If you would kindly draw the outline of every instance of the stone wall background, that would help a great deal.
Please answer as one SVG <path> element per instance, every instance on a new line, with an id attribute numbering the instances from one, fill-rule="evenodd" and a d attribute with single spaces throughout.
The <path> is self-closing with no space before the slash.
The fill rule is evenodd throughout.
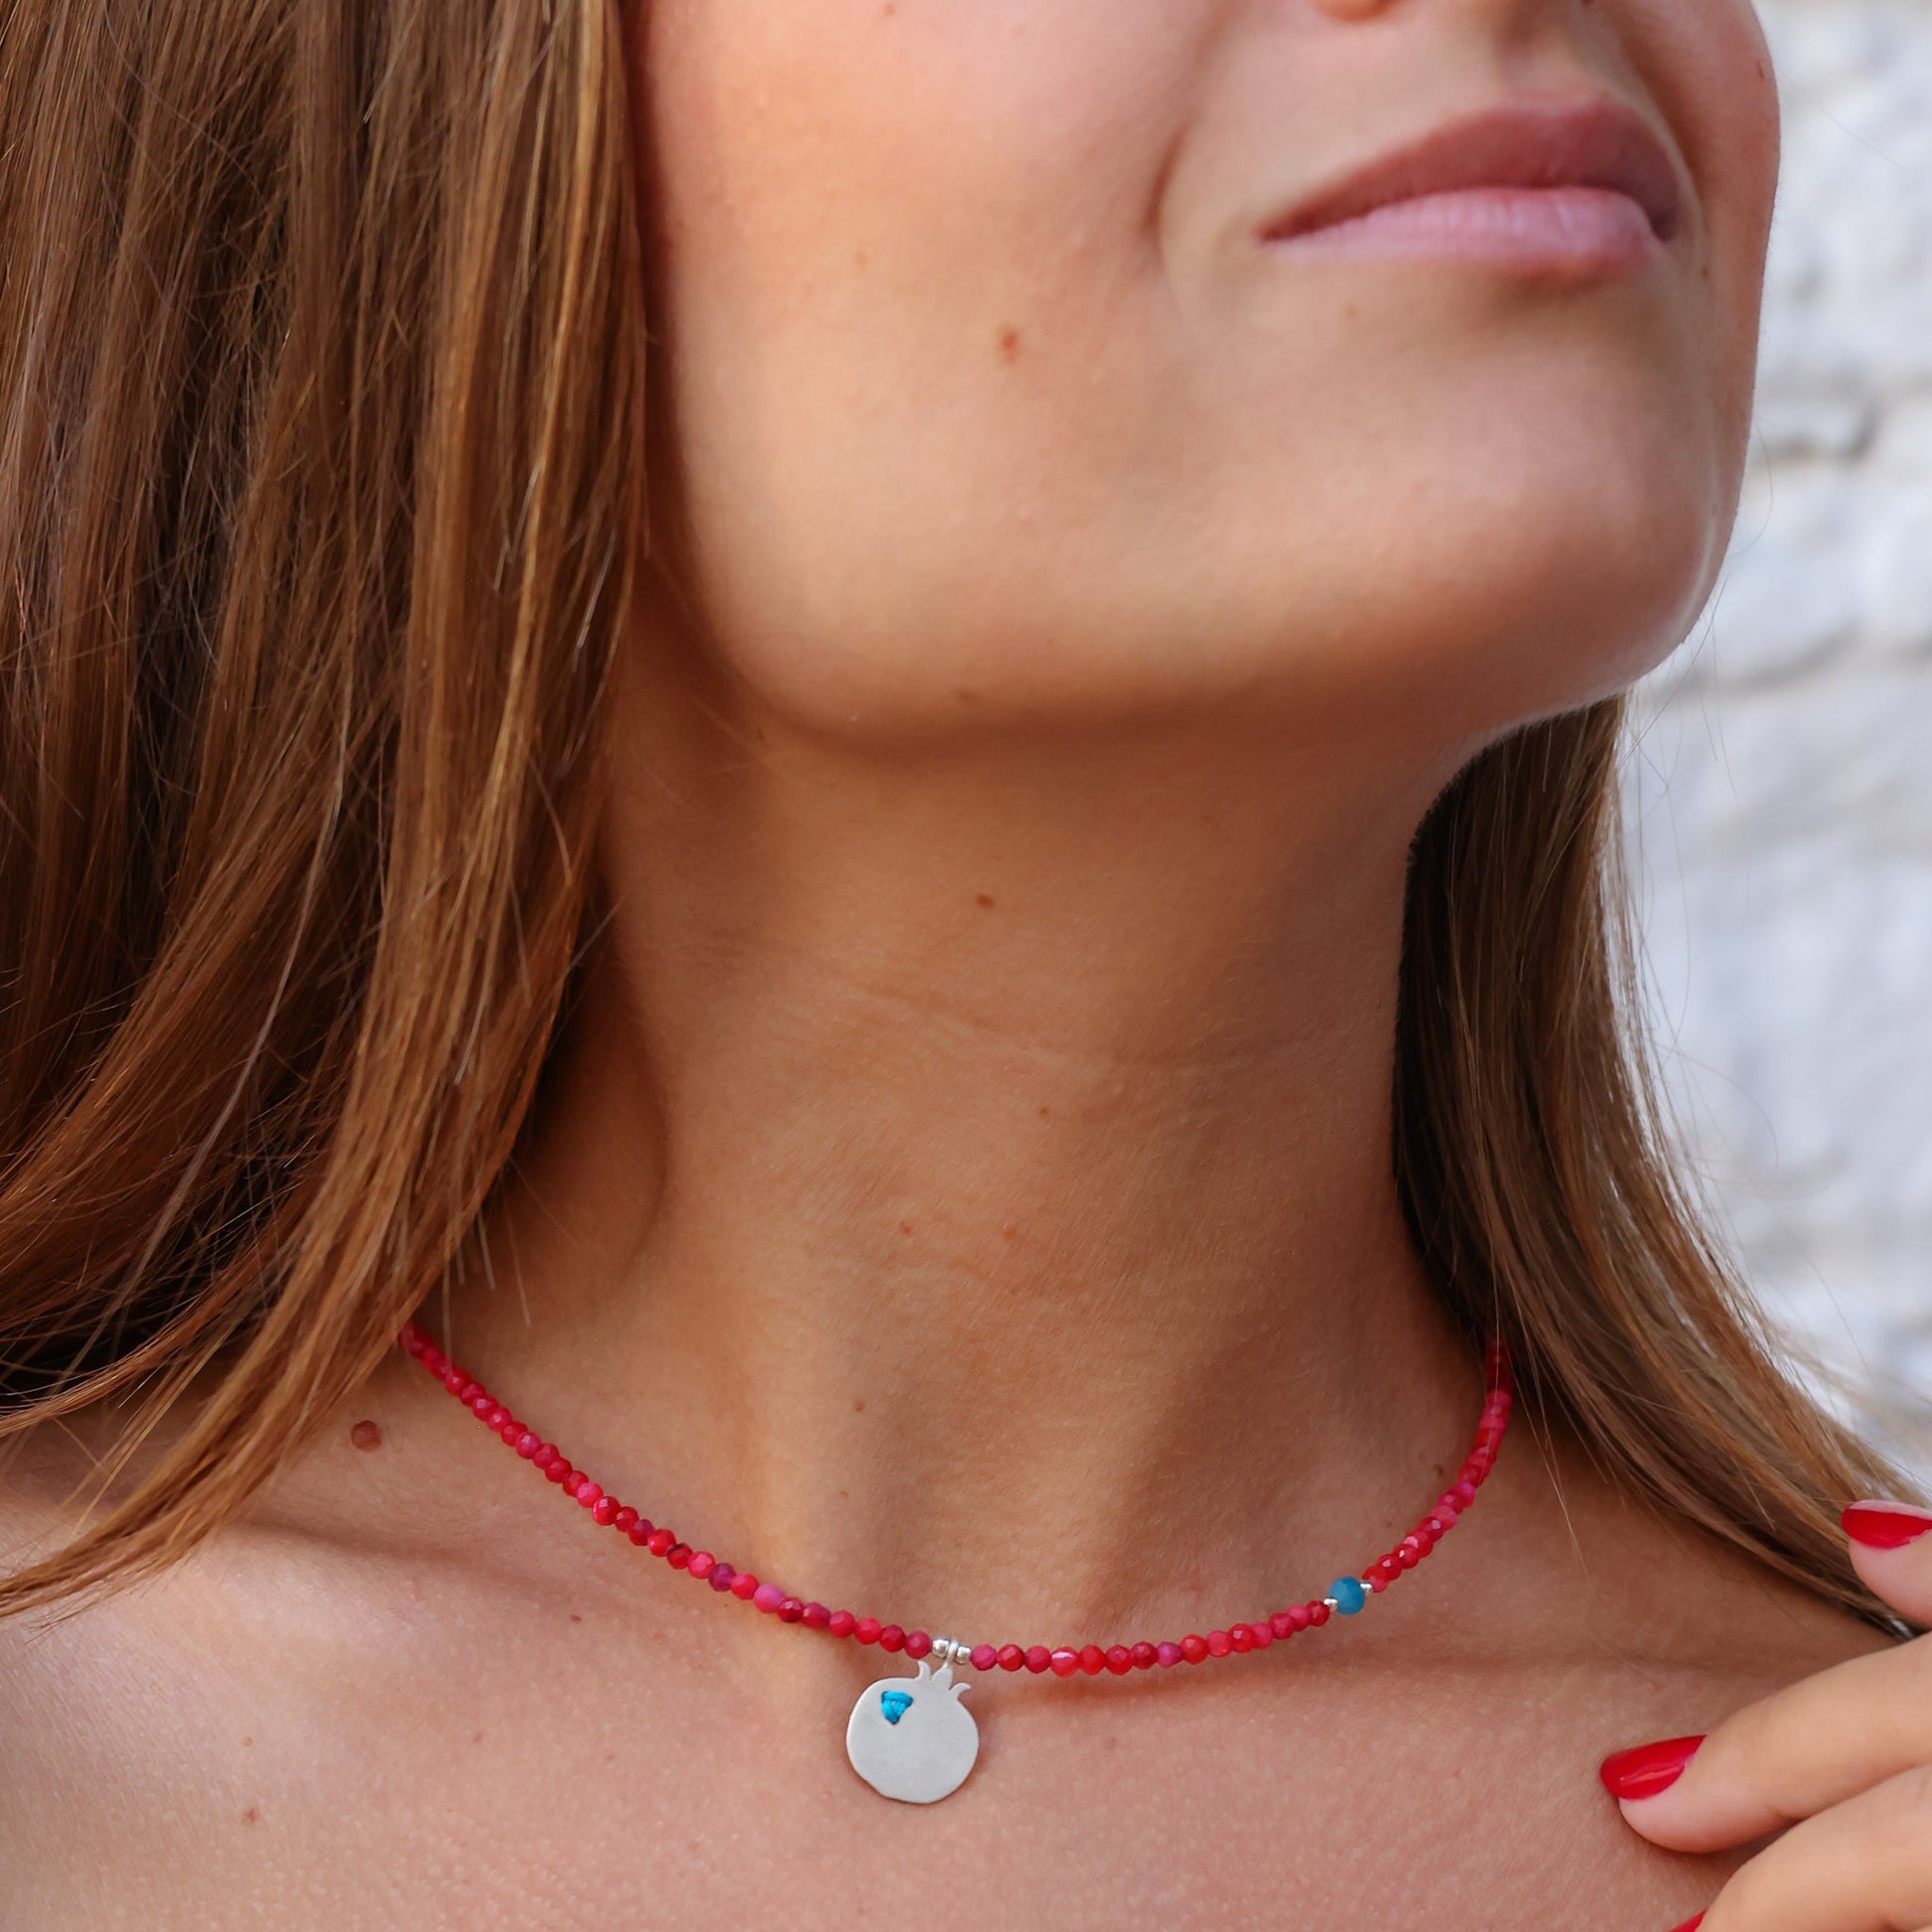
<path id="1" fill-rule="evenodd" d="M 1685 1145 L 1775 1319 L 1816 1362 L 1805 1378 L 1932 1481 L 1932 0 L 1762 0 L 1785 107 L 1785 158 L 1774 233 L 1756 430 L 1745 499 L 1725 574 L 1696 632 L 1639 690 L 1626 798 L 1665 1066 Z"/>

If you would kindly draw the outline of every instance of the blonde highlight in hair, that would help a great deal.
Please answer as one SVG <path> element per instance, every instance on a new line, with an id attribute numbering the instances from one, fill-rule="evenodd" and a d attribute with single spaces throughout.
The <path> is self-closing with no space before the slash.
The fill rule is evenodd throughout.
<path id="1" fill-rule="evenodd" d="M 115 1468 L 193 1386 L 185 1427 L 124 1494 L 62 1549 L 0 1581 L 0 1613 L 65 1601 L 166 1565 L 226 1521 L 369 1375 L 405 1317 L 463 1261 L 530 1111 L 590 917 L 601 700 L 645 553 L 645 316 L 637 192 L 618 0 L 100 0 L 98 5 L 3 9 L 0 96 L 0 1434 L 142 1394 Z M 1673 1166 L 1641 1027 L 1616 812 L 1621 700 L 1532 725 L 1482 754 L 1437 802 L 1414 842 L 1399 1022 L 1395 1166 L 1418 1244 L 1471 1340 L 1498 1325 L 1514 1352 L 1527 1415 L 1565 1419 L 1617 1481 L 1887 1629 L 1897 1623 L 1851 1569 L 1835 1508 L 1858 1493 L 1913 1494 L 1904 1476 L 1802 1393 Z"/>

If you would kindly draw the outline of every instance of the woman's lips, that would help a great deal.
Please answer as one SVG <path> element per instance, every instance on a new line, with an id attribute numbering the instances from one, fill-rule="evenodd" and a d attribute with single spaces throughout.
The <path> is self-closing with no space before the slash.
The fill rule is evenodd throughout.
<path id="1" fill-rule="evenodd" d="M 1264 225 L 1260 238 L 1268 249 L 1333 256 L 1437 255 L 1583 273 L 1622 272 L 1663 258 L 1681 228 L 1685 200 L 1676 165 L 1661 138 L 1634 108 L 1607 95 L 1542 95 L 1501 100 L 1374 154 L 1353 169 L 1315 184 Z"/>
<path id="2" fill-rule="evenodd" d="M 1361 214 L 1267 242 L 1268 247 L 1298 254 L 1362 258 L 1428 255 L 1481 259 L 1522 266 L 1609 272 L 1643 267 L 1666 252 L 1647 210 L 1630 197 L 1614 189 L 1568 185 L 1548 188 L 1493 186 L 1456 189 L 1383 204 Z"/>

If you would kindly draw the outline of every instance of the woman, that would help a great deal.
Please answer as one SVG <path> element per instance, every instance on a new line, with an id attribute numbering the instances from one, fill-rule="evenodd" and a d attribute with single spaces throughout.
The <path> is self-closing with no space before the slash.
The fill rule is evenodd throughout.
<path id="1" fill-rule="evenodd" d="M 1622 691 L 1680 640 L 1713 584 L 1736 502 L 1776 143 L 1774 79 L 1745 0 L 662 0 L 151 1 L 12 12 L 0 58 L 6 718 L 0 928 L 7 1017 L 0 1229 L 9 1409 L 0 1841 L 16 1926 L 832 1925 L 1664 1927 L 1710 1904 L 1713 1932 L 1932 1924 L 1924 1817 L 1932 1579 L 1899 1473 L 1796 1392 L 1661 1152 L 1628 1000 L 1611 833 Z M 943 1674 L 832 1632 L 829 1605 L 959 1636 L 981 1746 L 894 1804 L 859 1732 Z M 756 1615 L 718 1551 L 784 1585 Z M 1305 1625 L 1240 1622 L 1300 1591 Z"/>

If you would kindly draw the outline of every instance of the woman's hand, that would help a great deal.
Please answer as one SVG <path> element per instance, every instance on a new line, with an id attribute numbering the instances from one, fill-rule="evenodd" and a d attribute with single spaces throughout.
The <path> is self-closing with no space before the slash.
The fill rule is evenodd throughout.
<path id="1" fill-rule="evenodd" d="M 1925 1932 L 1932 1927 L 1932 1634 L 1838 1664 L 1732 1714 L 1704 1736 L 1666 1739 L 1612 1754 L 1600 1772 L 1631 1826 L 1658 1846 L 1689 1853 L 1715 1853 L 1781 1830 L 1781 1835 L 1734 1872 L 1711 1907 L 1675 1932 Z M 1880 1597 L 1916 1623 L 1932 1623 L 1932 1515 L 1900 1503 L 1876 1502 L 1851 1505 L 1842 1516 L 1859 1574 Z"/>

